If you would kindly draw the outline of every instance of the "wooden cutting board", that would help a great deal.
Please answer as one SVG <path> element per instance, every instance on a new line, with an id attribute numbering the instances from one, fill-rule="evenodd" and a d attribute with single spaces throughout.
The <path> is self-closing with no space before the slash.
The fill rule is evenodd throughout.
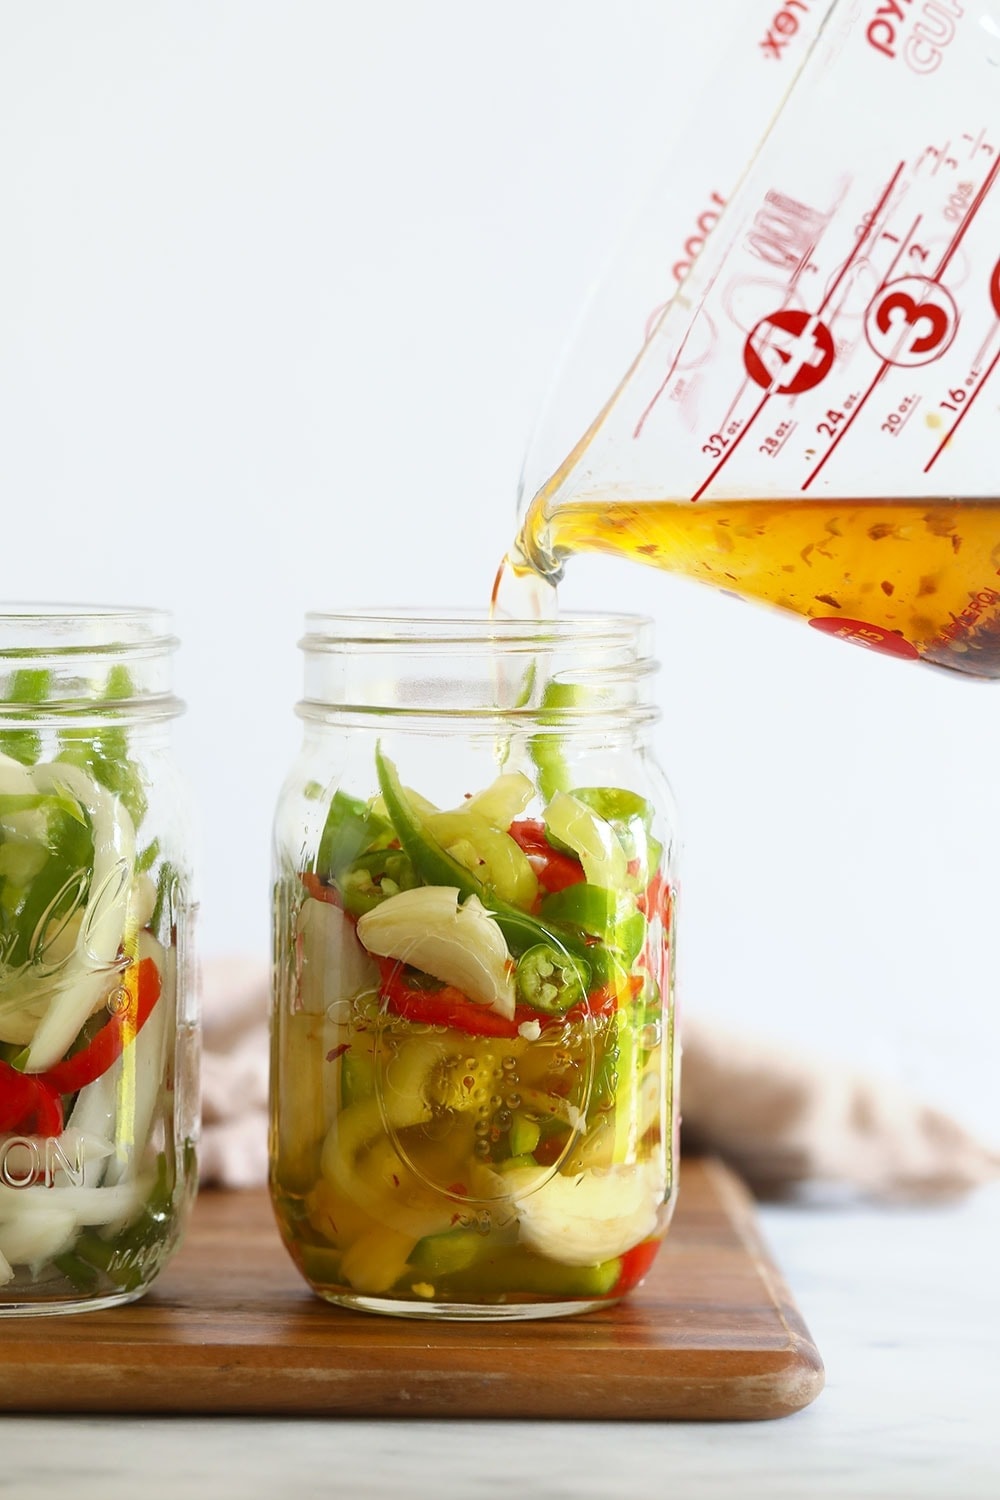
<path id="1" fill-rule="evenodd" d="M 490 1324 L 411 1321 L 343 1310 L 316 1299 L 300 1279 L 281 1244 L 264 1191 L 205 1192 L 198 1199 L 184 1246 L 144 1299 L 128 1306 L 73 1315 L 0 1320 L 0 1410 L 25 1412 L 192 1413 L 495 1418 L 683 1419 L 758 1419 L 787 1415 L 812 1401 L 824 1386 L 822 1361 L 781 1277 L 760 1240 L 752 1200 L 737 1179 L 717 1161 L 685 1161 L 677 1212 L 662 1253 L 644 1286 L 617 1307 L 565 1319 Z"/>

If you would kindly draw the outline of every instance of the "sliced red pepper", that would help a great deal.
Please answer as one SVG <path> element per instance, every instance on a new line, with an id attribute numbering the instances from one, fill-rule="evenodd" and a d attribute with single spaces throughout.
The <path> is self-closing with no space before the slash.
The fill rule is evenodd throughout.
<path id="1" fill-rule="evenodd" d="M 336 888 L 323 882 L 316 872 L 309 871 L 301 873 L 301 880 L 308 894 L 313 898 L 342 908 L 343 904 L 339 893 Z"/>
<path id="2" fill-rule="evenodd" d="M 584 881 L 585 875 L 580 861 L 553 847 L 546 837 L 544 824 L 540 820 L 522 819 L 511 823 L 508 830 L 509 835 L 528 857 L 540 884 L 548 892 L 554 892 Z"/>
<path id="3" fill-rule="evenodd" d="M 123 1011 L 112 1016 L 83 1049 L 44 1072 L 35 1076 L 58 1094 L 74 1093 L 99 1078 L 121 1055 L 126 1041 L 137 1035 L 148 1018 L 161 993 L 161 980 L 156 964 L 150 957 L 140 961 L 134 986 L 130 985 L 129 1001 Z"/>
<path id="4" fill-rule="evenodd" d="M 63 1126 L 63 1112 L 58 1090 L 54 1089 L 39 1075 L 26 1074 L 0 1060 L 0 1132 L 23 1135 L 55 1136 L 61 1133 Z"/>
<path id="5" fill-rule="evenodd" d="M 673 894 L 671 886 L 663 871 L 658 870 L 649 883 L 644 894 L 637 898 L 637 906 L 651 920 L 658 915 L 665 930 L 669 930 L 672 911 Z"/>
<path id="6" fill-rule="evenodd" d="M 438 989 L 419 989 L 408 986 L 402 978 L 402 967 L 398 960 L 376 958 L 381 977 L 380 993 L 395 1013 L 414 1022 L 451 1027 L 471 1035 L 513 1037 L 517 1035 L 518 1020 L 505 1018 L 486 1006 L 470 1001 L 456 986 L 446 985 Z"/>
<path id="7" fill-rule="evenodd" d="M 560 1020 L 573 1022 L 582 1020 L 589 1016 L 605 1017 L 615 1012 L 623 998 L 633 999 L 642 987 L 642 976 L 630 974 L 624 986 L 606 985 L 590 993 L 586 1000 L 579 1002 L 568 1010 Z M 557 1020 L 561 1018 L 547 1018 Z"/>
<path id="8" fill-rule="evenodd" d="M 554 1166 L 564 1154 L 569 1143 L 571 1133 L 569 1127 L 566 1126 L 543 1136 L 533 1151 L 532 1155 L 536 1163 L 541 1166 Z"/>
<path id="9" fill-rule="evenodd" d="M 486 1006 L 473 1002 L 455 986 L 445 985 L 434 990 L 408 986 L 402 976 L 403 967 L 398 960 L 377 957 L 376 961 L 381 975 L 380 993 L 397 1015 L 418 1023 L 447 1026 L 472 1035 L 512 1038 L 518 1035 L 518 1027 L 525 1022 L 538 1022 L 542 1029 L 580 1022 L 591 1016 L 604 1017 L 616 1011 L 620 998 L 618 989 L 612 986 L 604 986 L 573 1006 L 562 1016 L 553 1016 L 522 1005 L 516 1007 L 513 1019 L 506 1018 Z M 640 975 L 629 979 L 629 992 L 634 995 L 643 982 Z"/>
<path id="10" fill-rule="evenodd" d="M 626 1252 L 621 1258 L 621 1270 L 618 1278 L 608 1297 L 620 1297 L 640 1284 L 649 1272 L 661 1247 L 662 1239 L 653 1239 L 643 1241 Z"/>

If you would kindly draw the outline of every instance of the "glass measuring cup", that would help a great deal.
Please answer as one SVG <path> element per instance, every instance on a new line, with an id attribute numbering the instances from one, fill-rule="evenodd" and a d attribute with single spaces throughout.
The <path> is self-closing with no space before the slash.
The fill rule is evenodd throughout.
<path id="1" fill-rule="evenodd" d="M 596 550 L 630 557 L 805 616 L 816 629 L 883 652 L 984 677 L 1000 677 L 1000 499 L 988 455 L 997 427 L 1000 351 L 1000 10 L 994 0 L 970 13 L 958 0 L 839 0 L 826 5 L 786 0 L 763 30 L 753 58 L 739 51 L 710 94 L 694 142 L 684 138 L 671 163 L 668 194 L 654 196 L 590 321 L 591 338 L 616 330 L 623 352 L 631 329 L 637 351 L 609 397 L 606 388 L 571 428 L 572 380 L 563 380 L 529 453 L 522 488 L 523 521 L 512 562 L 555 582 L 569 554 Z M 572 360 L 574 374 L 594 368 L 585 354 Z M 761 134 L 748 164 L 744 143 Z"/>

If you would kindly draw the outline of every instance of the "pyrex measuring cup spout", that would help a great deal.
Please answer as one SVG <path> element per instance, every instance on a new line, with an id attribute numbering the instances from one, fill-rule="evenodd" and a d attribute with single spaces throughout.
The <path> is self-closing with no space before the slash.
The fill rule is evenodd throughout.
<path id="1" fill-rule="evenodd" d="M 544 535 L 537 544 L 522 533 L 511 547 L 498 568 L 491 595 L 491 612 L 495 617 L 549 619 L 557 614 L 556 587 L 563 575 L 563 564 L 546 550 Z M 522 544 L 529 539 L 529 550 L 525 551 Z"/>
<path id="2" fill-rule="evenodd" d="M 531 532 L 522 529 L 509 554 L 509 562 L 516 572 L 529 570 L 554 588 L 563 578 L 566 554 L 553 549 L 549 529 L 543 524 Z"/>

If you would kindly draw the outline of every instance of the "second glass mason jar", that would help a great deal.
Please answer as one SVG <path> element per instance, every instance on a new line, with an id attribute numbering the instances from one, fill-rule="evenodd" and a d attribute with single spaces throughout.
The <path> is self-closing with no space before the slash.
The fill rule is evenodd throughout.
<path id="1" fill-rule="evenodd" d="M 312 1289 L 332 1303 L 404 1316 L 497 1319 L 553 1316 L 605 1307 L 637 1285 L 653 1262 L 674 1205 L 677 1177 L 677 1063 L 673 995 L 675 840 L 672 798 L 651 753 L 651 624 L 637 617 L 577 615 L 546 622 L 385 613 L 309 615 L 305 640 L 304 744 L 280 798 L 275 827 L 275 932 L 271 1088 L 271 1193 L 284 1244 Z"/>
<path id="2" fill-rule="evenodd" d="M 192 904 L 187 800 L 172 757 L 169 722 L 182 708 L 170 688 L 170 657 L 175 644 L 165 614 L 146 609 L 0 605 L 0 1314 L 71 1312 L 128 1301 L 143 1293 L 175 1247 L 195 1186 L 194 1146 L 198 1122 L 196 998 L 191 951 Z"/>

